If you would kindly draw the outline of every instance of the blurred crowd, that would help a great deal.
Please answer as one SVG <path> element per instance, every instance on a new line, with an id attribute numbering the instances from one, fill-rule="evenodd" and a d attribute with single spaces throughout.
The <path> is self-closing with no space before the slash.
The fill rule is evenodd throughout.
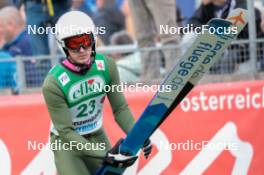
<path id="1" fill-rule="evenodd" d="M 0 58 L 2 62 L 0 62 L 0 88 L 11 87 L 13 93 L 19 93 L 19 81 L 17 81 L 18 76 L 16 70 L 16 62 L 7 60 L 11 58 L 16 58 L 19 56 L 29 56 L 33 57 L 46 55 L 50 55 L 52 50 L 56 49 L 55 38 L 48 33 L 29 33 L 28 25 L 37 29 L 42 28 L 46 29 L 49 27 L 54 27 L 57 20 L 62 14 L 70 10 L 79 10 L 84 12 L 91 16 L 95 21 L 97 26 L 103 26 L 107 29 L 105 34 L 100 36 L 100 43 L 106 45 L 110 45 L 110 36 L 114 33 L 125 29 L 126 22 L 125 19 L 125 15 L 122 11 L 124 0 L 52 0 L 5 0 L 0 2 Z M 38 61 L 33 58 L 28 61 L 23 61 L 26 83 L 27 87 L 39 87 L 41 84 L 46 74 L 51 67 L 51 62 L 47 60 L 43 61 L 44 60 Z"/>
<path id="2" fill-rule="evenodd" d="M 46 27 L 53 27 L 60 16 L 64 13 L 70 10 L 79 10 L 84 12 L 91 16 L 94 21 L 96 26 L 106 28 L 105 33 L 99 35 L 97 45 L 101 46 L 126 45 L 136 45 L 140 48 L 163 46 L 175 46 L 175 49 L 156 50 L 137 52 L 132 52 L 121 54 L 111 54 L 117 61 L 122 81 L 146 81 L 156 79 L 164 75 L 171 69 L 182 53 L 181 43 L 184 38 L 189 38 L 179 33 L 160 34 L 160 26 L 177 27 L 183 26 L 189 23 L 196 27 L 206 24 L 210 19 L 215 17 L 226 18 L 229 12 L 236 7 L 247 8 L 246 0 L 202 0 L 201 3 L 193 13 L 192 17 L 188 19 L 182 15 L 181 10 L 176 4 L 176 0 L 168 0 L 164 1 L 160 0 L 0 0 L 0 89 L 5 88 L 11 88 L 14 95 L 19 93 L 19 86 L 18 76 L 16 70 L 16 61 L 9 58 L 19 59 L 19 56 L 31 56 L 32 59 L 23 62 L 25 71 L 26 86 L 34 86 L 39 87 L 51 66 L 51 60 L 37 61 L 33 59 L 37 56 L 50 55 L 56 46 L 54 37 L 49 34 L 29 34 L 27 26 Z M 247 43 L 242 45 L 237 43 L 228 49 L 228 55 L 209 71 L 212 73 L 232 73 L 237 69 L 237 65 L 232 62 L 239 64 L 248 62 L 249 58 L 249 44 Z M 263 37 L 264 25 L 264 16 L 259 9 L 255 8 L 256 28 L 257 39 Z M 263 46 L 262 43 L 257 43 L 257 60 L 259 64 L 259 69 L 264 70 Z M 239 35 L 238 39 L 249 39 L 248 27 Z M 39 69 L 43 72 L 39 75 Z"/>

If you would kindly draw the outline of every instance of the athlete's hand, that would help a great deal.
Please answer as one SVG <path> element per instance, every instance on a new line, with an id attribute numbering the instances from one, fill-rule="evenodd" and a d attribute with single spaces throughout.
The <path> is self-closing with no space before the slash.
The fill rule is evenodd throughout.
<path id="1" fill-rule="evenodd" d="M 144 153 L 144 157 L 147 159 L 149 156 L 152 150 L 152 144 L 150 139 L 147 139 L 144 144 L 142 149 Z"/>
<path id="2" fill-rule="evenodd" d="M 125 154 L 120 153 L 119 148 L 120 144 L 122 143 L 123 139 L 120 139 L 114 146 L 112 149 L 107 152 L 104 162 L 104 164 L 107 164 L 116 167 L 125 168 L 130 166 L 134 164 L 138 157 L 139 156 L 133 156 Z"/>

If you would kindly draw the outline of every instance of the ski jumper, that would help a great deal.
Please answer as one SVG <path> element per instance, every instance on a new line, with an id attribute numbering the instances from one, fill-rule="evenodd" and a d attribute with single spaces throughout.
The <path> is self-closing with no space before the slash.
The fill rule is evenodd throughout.
<path id="1" fill-rule="evenodd" d="M 104 157 L 111 146 L 107 136 L 103 128 L 103 115 L 102 117 L 104 99 L 107 96 L 111 105 L 112 110 L 114 114 L 115 120 L 124 132 L 127 134 L 134 124 L 134 120 L 122 92 L 107 88 L 102 88 L 108 85 L 108 87 L 114 87 L 111 85 L 119 85 L 120 83 L 117 67 L 113 59 L 109 58 L 97 53 L 95 57 L 95 61 L 90 68 L 85 74 L 80 74 L 73 72 L 67 68 L 61 63 L 54 66 L 47 75 L 42 88 L 44 98 L 52 121 L 51 134 L 51 143 L 59 143 L 65 147 L 68 145 L 67 148 L 58 149 L 52 149 L 54 153 L 57 170 L 60 175 L 84 175 L 94 174 L 97 168 L 101 166 L 102 160 L 89 157 L 90 156 L 99 156 Z M 70 143 L 72 144 L 70 148 Z"/>

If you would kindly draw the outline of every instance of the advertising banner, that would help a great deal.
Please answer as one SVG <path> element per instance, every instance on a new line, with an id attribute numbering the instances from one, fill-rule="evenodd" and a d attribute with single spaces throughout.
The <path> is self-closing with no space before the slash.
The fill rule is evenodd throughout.
<path id="1" fill-rule="evenodd" d="M 144 175 L 197 175 L 201 174 L 206 175 L 218 174 L 225 175 L 260 175 L 264 174 L 264 169 L 263 165 L 264 159 L 264 136 L 262 132 L 264 124 L 264 81 L 252 81 L 248 82 L 222 83 L 196 86 L 190 93 L 173 112 L 155 133 L 151 137 L 154 147 L 153 151 L 150 157 L 146 161 L 141 152 L 137 162 L 127 170 L 126 175 L 131 175 L 135 174 Z M 0 97 L 0 174 L 3 175 L 56 175 L 56 170 L 54 164 L 52 151 L 47 147 L 49 140 L 50 119 L 43 98 L 41 94 L 34 94 L 30 95 L 10 96 Z M 138 118 L 154 94 L 153 92 L 142 92 L 125 93 L 129 106 L 135 118 Z M 125 136 L 114 120 L 110 106 L 108 101 L 106 101 L 104 112 L 104 125 L 113 145 L 120 137 Z"/>

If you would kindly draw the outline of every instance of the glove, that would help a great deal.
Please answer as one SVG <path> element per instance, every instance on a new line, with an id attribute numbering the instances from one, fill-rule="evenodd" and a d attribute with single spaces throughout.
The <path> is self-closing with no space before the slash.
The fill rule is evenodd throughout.
<path id="1" fill-rule="evenodd" d="M 122 143 L 123 139 L 120 139 L 114 146 L 111 150 L 108 151 L 104 159 L 104 164 L 105 164 L 120 168 L 125 168 L 130 166 L 134 164 L 138 157 L 139 156 L 132 156 L 128 154 L 120 153 L 119 148 L 120 144 Z"/>
<path id="2" fill-rule="evenodd" d="M 144 144 L 142 149 L 144 153 L 144 157 L 147 159 L 149 156 L 152 150 L 152 144 L 150 140 L 151 139 L 147 139 Z"/>

